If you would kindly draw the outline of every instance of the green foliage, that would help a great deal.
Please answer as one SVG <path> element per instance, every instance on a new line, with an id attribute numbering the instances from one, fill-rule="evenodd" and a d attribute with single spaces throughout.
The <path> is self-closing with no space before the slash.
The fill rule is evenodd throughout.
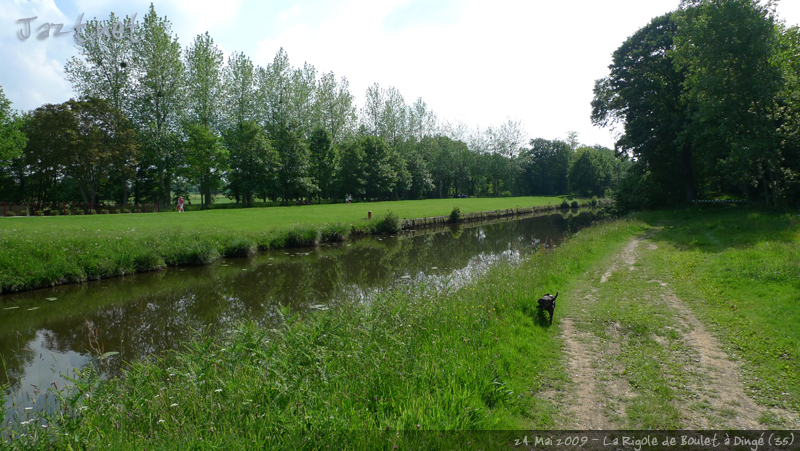
<path id="1" fill-rule="evenodd" d="M 580 205 L 578 201 L 579 200 L 573 200 L 570 205 L 573 208 L 578 208 Z"/>
<path id="2" fill-rule="evenodd" d="M 559 140 L 551 141 L 539 138 L 530 140 L 530 148 L 523 150 L 521 157 L 522 179 L 531 195 L 550 195 L 568 192 L 568 173 L 572 151 L 567 143 Z"/>
<path id="3" fill-rule="evenodd" d="M 461 211 L 459 207 L 455 206 L 451 212 L 449 217 L 449 221 L 452 223 L 456 223 L 460 221 L 461 217 Z"/>
<path id="4" fill-rule="evenodd" d="M 596 195 L 591 198 L 591 204 L 593 207 L 597 205 L 598 203 L 598 199 Z"/>
<path id="5" fill-rule="evenodd" d="M 15 217 L 16 215 L 17 214 L 12 211 L 6 211 L 5 214 L 6 217 Z"/>
<path id="6" fill-rule="evenodd" d="M 210 199 L 209 193 L 212 188 L 220 186 L 222 171 L 228 166 L 228 152 L 221 144 L 220 140 L 207 126 L 192 123 L 187 125 L 186 130 L 189 139 L 186 145 L 186 159 L 187 165 L 183 170 L 186 177 L 191 181 L 199 185 L 202 193 L 204 193 L 204 206 Z"/>
<path id="7" fill-rule="evenodd" d="M 606 158 L 594 149 L 585 147 L 578 150 L 577 156 L 570 165 L 568 175 L 569 184 L 571 189 L 583 196 L 599 195 L 603 195 L 606 189 L 610 188 L 612 177 L 612 163 Z"/>
<path id="8" fill-rule="evenodd" d="M 277 191 L 278 156 L 271 144 L 264 130 L 257 124 L 253 122 L 244 122 L 225 132 L 223 136 L 225 144 L 229 154 L 228 188 L 234 198 L 243 202 L 245 206 L 252 206 L 255 196 L 261 193 L 266 194 L 271 194 Z"/>
<path id="9" fill-rule="evenodd" d="M 570 207 L 570 203 L 567 199 L 563 199 L 560 205 L 560 208 L 565 209 L 571 208 Z"/>
<path id="10" fill-rule="evenodd" d="M 11 108 L 11 103 L 5 96 L 2 86 L 0 86 L 0 163 L 13 159 L 21 155 L 26 142 L 25 136 L 19 129 L 20 123 L 16 120 Z"/>
<path id="11" fill-rule="evenodd" d="M 610 76 L 596 82 L 592 118 L 595 124 L 609 127 L 621 122 L 625 129 L 617 143 L 617 149 L 635 158 L 636 178 L 626 180 L 625 186 L 638 192 L 621 193 L 628 198 L 640 197 L 643 205 L 661 205 L 691 200 L 710 192 L 737 194 L 746 198 L 761 194 L 766 204 L 790 203 L 790 192 L 800 169 L 800 162 L 797 158 L 799 123 L 793 105 L 798 97 L 796 51 L 800 46 L 793 31 L 778 24 L 769 6 L 752 0 L 713 1 L 709 0 L 684 0 L 678 11 L 655 19 L 624 42 L 615 53 Z M 638 187 L 633 180 L 644 182 Z"/>
<path id="12" fill-rule="evenodd" d="M 401 228 L 401 223 L 400 219 L 398 215 L 390 211 L 388 211 L 384 217 L 380 220 L 375 227 L 377 232 L 382 233 L 394 233 L 398 232 Z"/>

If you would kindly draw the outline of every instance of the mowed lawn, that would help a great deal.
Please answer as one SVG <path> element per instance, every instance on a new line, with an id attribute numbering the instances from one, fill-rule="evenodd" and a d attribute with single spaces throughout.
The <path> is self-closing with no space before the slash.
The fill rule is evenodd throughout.
<path id="1" fill-rule="evenodd" d="M 259 232 L 297 225 L 346 224 L 359 224 L 367 219 L 368 211 L 372 211 L 372 219 L 381 218 L 390 210 L 402 218 L 418 218 L 448 215 L 456 205 L 465 213 L 561 203 L 562 197 L 513 197 L 503 198 L 439 199 L 341 204 L 333 204 L 232 209 L 214 209 L 202 211 L 190 211 L 179 214 L 177 212 L 78 216 L 0 218 L 0 232 L 9 231 L 64 235 L 72 232 L 79 234 L 89 231 L 118 232 L 128 232 L 134 229 L 137 233 L 157 232 L 177 228 L 194 231 Z"/>

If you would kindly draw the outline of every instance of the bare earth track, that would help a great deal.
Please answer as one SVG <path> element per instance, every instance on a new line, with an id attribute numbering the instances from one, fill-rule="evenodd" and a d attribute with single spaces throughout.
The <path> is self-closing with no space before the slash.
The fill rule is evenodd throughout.
<path id="1" fill-rule="evenodd" d="M 632 292 L 633 299 L 624 299 L 629 303 L 650 303 L 659 312 L 663 312 L 672 343 L 660 336 L 653 337 L 663 355 L 668 355 L 674 369 L 670 372 L 664 365 L 660 376 L 673 386 L 681 401 L 673 404 L 680 411 L 679 429 L 762 429 L 766 426 L 758 421 L 765 415 L 780 419 L 784 427 L 798 428 L 798 415 L 791 412 L 762 406 L 746 394 L 739 375 L 738 364 L 727 356 L 714 336 L 708 332 L 689 307 L 670 290 L 667 283 L 648 277 L 647 267 L 636 264 L 642 252 L 654 251 L 658 247 L 645 237 L 631 240 L 602 270 L 588 274 L 573 292 L 572 306 L 559 321 L 565 351 L 568 357 L 565 367 L 573 384 L 566 394 L 548 397 L 561 400 L 564 414 L 558 427 L 564 429 L 621 429 L 641 426 L 627 416 L 628 403 L 638 394 L 629 384 L 619 358 L 621 348 L 635 346 L 622 324 L 595 316 L 597 300 L 619 295 L 619 286 L 615 287 L 615 280 L 620 283 L 636 278 L 643 291 Z"/>

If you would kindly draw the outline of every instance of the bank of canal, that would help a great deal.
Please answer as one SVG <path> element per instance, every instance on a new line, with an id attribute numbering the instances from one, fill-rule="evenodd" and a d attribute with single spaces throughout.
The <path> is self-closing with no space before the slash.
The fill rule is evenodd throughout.
<path id="1" fill-rule="evenodd" d="M 399 234 L 359 238 L 341 243 L 326 243 L 315 248 L 300 248 L 265 252 L 250 258 L 222 259 L 209 266 L 176 268 L 77 285 L 69 285 L 0 296 L 0 353 L 5 363 L 5 372 L 0 375 L 0 383 L 9 385 L 5 398 L 5 408 L 24 413 L 26 408 L 38 409 L 47 404 L 47 387 L 65 385 L 62 375 L 82 366 L 92 357 L 89 348 L 89 328 L 95 329 L 104 351 L 120 352 L 109 360 L 111 371 L 118 372 L 124 362 L 131 362 L 172 349 L 179 349 L 200 334 L 218 331 L 243 321 L 253 321 L 265 328 L 274 327 L 284 306 L 295 312 L 335 307 L 337 303 L 362 300 L 377 292 L 421 286 L 447 290 L 468 284 L 497 262 L 518 260 L 527 254 L 561 242 L 566 231 L 575 231 L 590 224 L 602 215 L 595 211 L 573 211 L 519 219 L 511 218 L 403 232 Z"/>

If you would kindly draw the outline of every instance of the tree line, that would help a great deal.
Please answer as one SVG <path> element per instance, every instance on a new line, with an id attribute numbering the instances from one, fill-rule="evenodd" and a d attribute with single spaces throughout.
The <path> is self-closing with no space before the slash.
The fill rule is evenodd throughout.
<path id="1" fill-rule="evenodd" d="M 356 199 L 417 199 L 460 195 L 485 196 L 578 194 L 601 196 L 619 182 L 629 163 L 616 158 L 610 148 L 580 146 L 574 133 L 565 140 L 528 139 L 520 122 L 511 120 L 482 130 L 440 120 L 421 98 L 409 106 L 397 88 L 368 87 L 364 106 L 358 110 L 346 79 L 330 72 L 319 75 L 313 65 L 292 66 L 283 48 L 266 67 L 256 66 L 245 54 L 234 52 L 226 59 L 207 32 L 196 37 L 188 47 L 182 48 L 166 17 L 158 17 L 152 4 L 134 39 L 94 38 L 75 44 L 79 54 L 66 63 L 65 72 L 79 98 L 55 105 L 50 104 L 16 115 L 0 90 L 0 199 L 37 204 L 66 201 L 160 202 L 167 205 L 197 189 L 206 207 L 218 191 L 248 207 L 256 201 L 290 201 L 303 198 L 319 201 L 351 195 Z M 96 36 L 98 28 L 113 26 L 118 21 L 130 28 L 130 18 L 120 19 L 112 13 L 108 20 L 90 22 L 80 32 L 84 38 Z"/>
<path id="2" fill-rule="evenodd" d="M 597 125 L 617 128 L 619 136 L 616 146 L 618 152 L 634 162 L 617 190 L 617 202 L 626 209 L 653 207 L 715 196 L 733 196 L 770 205 L 797 205 L 800 201 L 800 33 L 797 26 L 787 27 L 777 18 L 772 3 L 761 4 L 753 0 L 683 0 L 676 11 L 656 18 L 625 41 L 614 53 L 609 76 L 596 81 L 592 106 L 592 120 Z"/>

